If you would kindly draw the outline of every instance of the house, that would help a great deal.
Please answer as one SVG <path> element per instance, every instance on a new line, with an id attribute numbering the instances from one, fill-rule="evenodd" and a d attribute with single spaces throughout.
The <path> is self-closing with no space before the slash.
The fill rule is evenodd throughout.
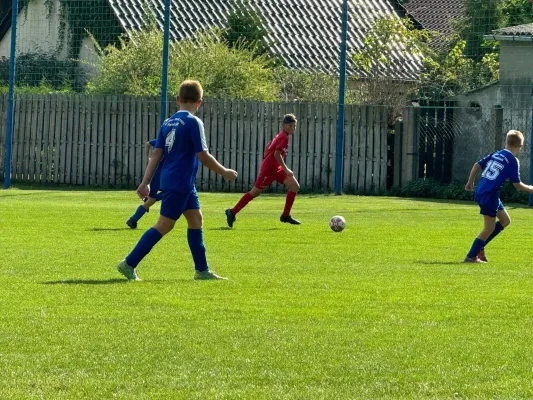
<path id="1" fill-rule="evenodd" d="M 454 123 L 459 131 L 455 136 L 454 169 L 453 177 L 462 180 L 468 175 L 469 169 L 476 159 L 503 146 L 505 134 L 509 129 L 516 129 L 522 131 L 526 137 L 526 141 L 520 157 L 522 177 L 524 181 L 529 182 L 529 159 L 531 152 L 532 114 L 533 66 L 533 23 L 509 27 L 495 30 L 489 35 L 485 35 L 485 39 L 499 41 L 500 47 L 500 77 L 498 82 L 454 98 L 457 107 L 454 113 Z"/>
<path id="2" fill-rule="evenodd" d="M 272 0 L 268 1 L 248 0 L 172 0 L 171 37 L 174 41 L 190 37 L 199 31 L 215 27 L 224 28 L 228 14 L 238 6 L 245 5 L 260 15 L 268 32 L 265 39 L 271 52 L 280 58 L 288 68 L 336 73 L 338 69 L 340 33 L 341 28 L 340 13 L 342 0 Z M 59 0 L 55 0 L 52 5 L 44 0 L 32 0 L 18 16 L 18 37 L 17 44 L 19 53 L 40 51 L 54 53 L 63 58 L 67 57 L 69 48 L 68 37 L 61 35 L 60 8 Z M 349 0 L 349 13 L 348 52 L 352 53 L 362 47 L 365 34 L 373 21 L 377 18 L 393 15 L 403 15 L 405 11 L 396 0 Z M 153 18 L 162 30 L 164 0 L 102 0 L 103 4 L 112 11 L 121 30 L 118 34 L 146 28 Z M 391 78 L 403 81 L 416 80 L 421 67 L 420 59 L 395 48 L 392 57 L 395 61 L 390 69 Z M 94 59 L 91 41 L 85 36 L 78 59 L 90 61 Z M 9 57 L 10 29 L 6 29 L 4 36 L 0 38 L 0 56 Z M 362 77 L 368 77 L 365 71 L 358 71 Z M 10 21 L 5 19 L 2 24 L 10 26 Z M 96 28 L 92 26 L 86 26 L 88 32 Z M 349 66 L 349 73 L 353 73 L 353 66 Z M 95 14 L 95 22 L 100 17 Z"/>
<path id="3" fill-rule="evenodd" d="M 418 22 L 424 28 L 435 32 L 436 36 L 433 40 L 431 44 L 434 50 L 439 50 L 443 48 L 447 40 L 454 32 L 454 25 L 466 17 L 466 0 L 407 0 L 403 5 L 406 10 L 408 15 Z"/>

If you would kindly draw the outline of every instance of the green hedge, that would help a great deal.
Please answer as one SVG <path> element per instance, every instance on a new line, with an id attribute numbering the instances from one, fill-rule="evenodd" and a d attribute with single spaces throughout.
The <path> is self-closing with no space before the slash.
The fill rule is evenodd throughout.
<path id="1" fill-rule="evenodd" d="M 473 200 L 473 193 L 469 192 L 464 189 L 464 183 L 458 183 L 444 184 L 432 179 L 419 179 L 410 182 L 403 188 L 393 186 L 388 192 L 389 196 L 406 197 L 414 197 L 457 200 Z M 519 191 L 515 189 L 511 182 L 507 181 L 502 188 L 500 192 L 500 197 L 502 202 L 513 203 L 528 204 L 529 197 L 528 193 Z"/>

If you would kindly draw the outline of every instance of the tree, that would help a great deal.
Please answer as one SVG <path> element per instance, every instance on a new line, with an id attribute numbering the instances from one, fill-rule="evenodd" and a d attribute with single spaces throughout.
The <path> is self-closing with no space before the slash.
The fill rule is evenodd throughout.
<path id="1" fill-rule="evenodd" d="M 360 73 L 355 75 L 356 82 L 351 81 L 349 85 L 352 89 L 349 94 L 355 102 L 370 104 L 385 105 L 393 108 L 392 116 L 399 115 L 403 107 L 415 94 L 418 85 L 415 81 L 409 84 L 396 78 L 398 70 L 398 63 L 394 58 L 394 54 L 402 54 L 417 57 L 421 59 L 431 53 L 429 45 L 433 34 L 426 30 L 419 30 L 415 28 L 412 20 L 408 18 L 400 19 L 394 15 L 374 20 L 366 35 L 363 48 L 352 56 L 355 67 L 362 73 L 364 71 L 368 77 L 360 80 Z"/>
<path id="2" fill-rule="evenodd" d="M 177 93 L 179 85 L 184 79 L 196 79 L 202 82 L 207 97 L 271 101 L 275 100 L 278 90 L 269 62 L 265 56 L 257 56 L 248 48 L 230 47 L 222 40 L 220 32 L 210 31 L 196 36 L 191 39 L 174 43 L 169 56 L 169 93 Z M 148 31 L 131 32 L 129 40 L 121 39 L 120 46 L 110 45 L 104 49 L 99 48 L 100 61 L 98 65 L 99 75 L 91 79 L 88 85 L 88 92 L 97 94 L 120 93 L 135 95 L 159 95 L 161 85 L 163 34 L 156 26 L 152 26 Z"/>
<path id="3" fill-rule="evenodd" d="M 533 1 L 529 0 L 506 0 L 503 5 L 502 11 L 504 18 L 504 22 L 505 26 L 512 26 L 526 24 L 533 22 Z"/>
<path id="4" fill-rule="evenodd" d="M 264 39 L 267 33 L 264 27 L 261 16 L 255 11 L 244 5 L 240 5 L 232 12 L 228 15 L 226 23 L 227 27 L 223 34 L 223 39 L 227 42 L 230 47 L 246 48 L 251 50 L 258 55 L 266 54 L 268 50 L 265 43 Z"/>

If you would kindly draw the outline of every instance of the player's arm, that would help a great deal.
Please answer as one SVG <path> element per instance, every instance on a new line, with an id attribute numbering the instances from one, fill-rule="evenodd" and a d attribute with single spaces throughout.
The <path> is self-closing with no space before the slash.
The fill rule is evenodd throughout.
<path id="1" fill-rule="evenodd" d="M 513 185 L 517 190 L 526 192 L 533 193 L 533 186 L 524 184 L 525 183 L 519 182 L 515 182 L 517 183 L 513 183 Z"/>
<path id="2" fill-rule="evenodd" d="M 226 168 L 217 161 L 215 157 L 214 157 L 206 150 L 197 153 L 197 156 L 200 162 L 209 169 L 218 174 L 224 177 L 226 180 L 231 181 L 235 180 L 237 177 L 237 172 L 233 170 Z"/>
<path id="3" fill-rule="evenodd" d="M 283 159 L 282 154 L 280 150 L 276 150 L 274 154 L 274 156 L 277 161 L 283 169 L 287 175 L 287 176 L 291 177 L 294 176 L 293 172 L 288 168 Z"/>
<path id="4" fill-rule="evenodd" d="M 477 161 L 473 166 L 470 173 L 468 180 L 464 188 L 468 191 L 472 191 L 474 188 L 474 182 L 476 177 L 478 173 L 481 169 L 481 166 Z"/>
<path id="5" fill-rule="evenodd" d="M 163 154 L 163 149 L 159 148 L 155 148 L 146 168 L 145 173 L 143 179 L 141 183 L 137 189 L 137 193 L 140 198 L 144 199 L 148 197 L 149 191 L 149 185 L 161 158 Z"/>
<path id="6" fill-rule="evenodd" d="M 147 160 L 151 159 L 150 158 L 150 154 L 152 146 L 150 142 L 148 141 L 146 142 L 145 143 L 145 147 L 144 145 L 145 151 L 145 155 Z"/>

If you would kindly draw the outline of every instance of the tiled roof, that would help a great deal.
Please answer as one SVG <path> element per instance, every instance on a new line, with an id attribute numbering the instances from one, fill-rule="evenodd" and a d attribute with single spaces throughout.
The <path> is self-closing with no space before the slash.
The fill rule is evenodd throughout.
<path id="1" fill-rule="evenodd" d="M 525 24 L 521 25 L 502 28 L 493 31 L 493 35 L 512 36 L 520 36 L 533 37 L 533 23 L 528 23 L 530 24 Z"/>
<path id="2" fill-rule="evenodd" d="M 341 24 L 341 0 L 250 0 L 245 2 L 249 7 L 261 15 L 268 33 L 265 39 L 271 51 L 282 58 L 287 67 L 298 69 L 308 69 L 326 72 L 338 71 Z M 227 16 L 238 4 L 242 4 L 244 0 L 172 0 L 171 37 L 175 40 L 185 39 L 198 31 L 214 27 L 224 27 Z M 390 0 L 349 0 L 349 12 L 350 18 L 348 40 L 348 48 L 349 54 L 362 47 L 365 34 L 374 19 L 396 13 Z M 146 7 L 151 7 L 160 26 L 163 26 L 164 0 L 108 0 L 125 30 L 138 30 L 144 28 L 149 20 Z M 422 66 L 418 58 L 396 50 L 393 55 L 393 78 L 404 80 L 415 80 Z M 364 71 L 358 71 L 364 77 Z"/>
<path id="3" fill-rule="evenodd" d="M 466 16 L 466 0 L 409 0 L 403 4 L 408 13 L 425 28 L 437 32 L 437 36 L 433 41 L 432 46 L 437 49 L 443 46 L 447 38 L 453 33 L 453 23 L 460 20 Z"/>

